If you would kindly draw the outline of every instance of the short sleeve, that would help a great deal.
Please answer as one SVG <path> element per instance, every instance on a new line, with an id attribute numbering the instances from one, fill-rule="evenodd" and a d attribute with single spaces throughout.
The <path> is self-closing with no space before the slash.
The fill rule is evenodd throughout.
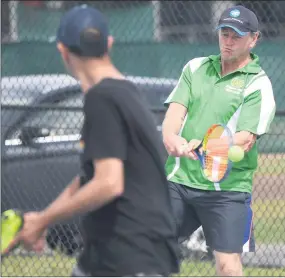
<path id="1" fill-rule="evenodd" d="M 167 106 L 171 103 L 173 102 L 181 104 L 187 108 L 188 108 L 190 102 L 191 88 L 191 82 L 192 74 L 190 68 L 189 63 L 184 66 L 182 73 L 176 86 L 170 94 L 166 101 L 163 103 Z"/>
<path id="2" fill-rule="evenodd" d="M 269 129 L 275 114 L 276 108 L 272 88 L 270 85 L 269 87 L 265 87 L 252 93 L 246 97 L 244 102 L 238 122 L 237 127 L 237 131 L 248 131 L 259 136 L 260 136 L 268 132 Z"/>
<path id="3" fill-rule="evenodd" d="M 88 97 L 86 97 L 84 109 L 85 109 L 86 124 L 85 129 L 86 138 L 85 139 L 85 150 L 92 159 L 113 158 L 117 158 L 122 160 L 126 160 L 127 146 L 127 139 L 123 119 L 118 106 L 112 99 L 101 94 L 90 92 Z"/>

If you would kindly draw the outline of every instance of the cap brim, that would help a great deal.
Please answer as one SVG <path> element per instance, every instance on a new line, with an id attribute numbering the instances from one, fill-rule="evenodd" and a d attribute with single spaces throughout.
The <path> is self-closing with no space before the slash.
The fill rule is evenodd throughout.
<path id="1" fill-rule="evenodd" d="M 215 29 L 218 30 L 224 27 L 227 27 L 232 29 L 236 32 L 241 36 L 246 36 L 246 35 L 250 33 L 248 32 L 244 32 L 240 30 L 236 27 L 230 24 L 222 24 L 220 25 Z"/>

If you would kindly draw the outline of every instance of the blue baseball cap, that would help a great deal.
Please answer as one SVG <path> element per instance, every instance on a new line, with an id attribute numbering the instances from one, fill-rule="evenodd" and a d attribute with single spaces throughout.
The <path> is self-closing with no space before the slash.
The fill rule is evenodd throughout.
<path id="1" fill-rule="evenodd" d="M 218 25 L 217 30 L 224 27 L 228 27 L 231 28 L 241 36 L 245 36 L 246 35 L 250 32 L 256 32 L 258 31 L 258 27 L 259 25 L 257 17 L 254 12 L 248 9 L 243 6 L 235 6 L 230 8 L 229 8 L 224 11 L 221 16 Z"/>
<path id="2" fill-rule="evenodd" d="M 108 25 L 107 21 L 105 17 L 101 12 L 94 8 L 90 7 L 86 5 L 80 5 L 82 6 L 77 6 L 65 13 L 61 19 L 60 25 L 57 32 L 57 41 L 63 44 L 72 52 L 80 56 L 91 57 L 101 57 L 108 52 L 108 38 L 109 34 Z"/>

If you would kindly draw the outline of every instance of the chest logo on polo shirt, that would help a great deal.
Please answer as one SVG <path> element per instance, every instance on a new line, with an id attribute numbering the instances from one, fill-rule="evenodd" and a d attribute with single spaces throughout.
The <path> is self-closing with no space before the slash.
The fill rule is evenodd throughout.
<path id="1" fill-rule="evenodd" d="M 231 93 L 240 95 L 243 91 L 245 83 L 243 79 L 235 78 L 231 80 L 230 85 L 226 85 L 225 88 L 226 91 Z"/>
<path id="2" fill-rule="evenodd" d="M 235 88 L 243 88 L 244 86 L 245 81 L 242 79 L 237 78 L 233 78 L 231 81 L 231 86 Z"/>

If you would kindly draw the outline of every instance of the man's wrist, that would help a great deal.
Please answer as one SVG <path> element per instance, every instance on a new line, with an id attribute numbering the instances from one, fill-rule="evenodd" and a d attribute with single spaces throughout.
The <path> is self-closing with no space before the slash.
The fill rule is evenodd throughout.
<path id="1" fill-rule="evenodd" d="M 179 136 L 177 134 L 173 132 L 168 132 L 170 133 L 165 133 L 164 135 L 164 139 L 167 140 L 168 140 L 174 137 Z"/>
<path id="2" fill-rule="evenodd" d="M 47 210 L 44 210 L 40 212 L 40 224 L 43 229 L 48 228 L 48 225 L 49 227 L 52 223 L 52 219 Z"/>

